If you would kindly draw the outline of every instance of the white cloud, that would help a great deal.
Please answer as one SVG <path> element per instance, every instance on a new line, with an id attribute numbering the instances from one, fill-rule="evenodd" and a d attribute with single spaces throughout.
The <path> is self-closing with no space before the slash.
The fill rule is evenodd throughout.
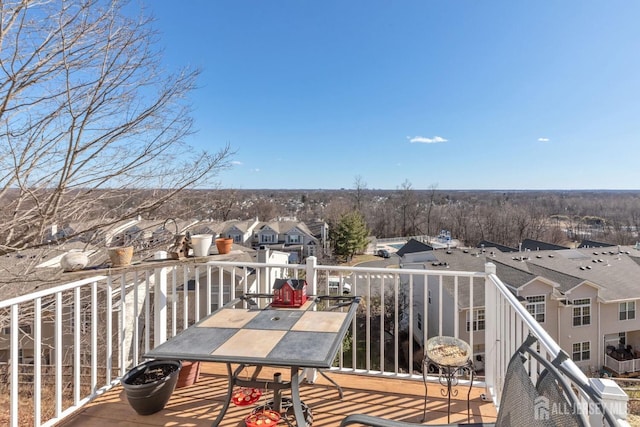
<path id="1" fill-rule="evenodd" d="M 252 170 L 255 172 L 258 173 L 260 172 L 260 169 L 258 168 L 256 168 Z"/>
<path id="2" fill-rule="evenodd" d="M 419 136 L 415 136 L 413 137 L 407 137 L 411 143 L 422 143 L 429 144 L 447 142 L 447 139 L 443 138 L 439 136 L 435 136 L 432 138 L 425 137 Z"/>
<path id="3" fill-rule="evenodd" d="M 232 161 L 231 164 L 234 165 L 241 165 L 244 164 L 240 161 Z"/>
<path id="4" fill-rule="evenodd" d="M 540 137 L 539 139 L 538 137 L 538 142 L 548 142 L 551 140 L 548 138 L 544 137 Z"/>

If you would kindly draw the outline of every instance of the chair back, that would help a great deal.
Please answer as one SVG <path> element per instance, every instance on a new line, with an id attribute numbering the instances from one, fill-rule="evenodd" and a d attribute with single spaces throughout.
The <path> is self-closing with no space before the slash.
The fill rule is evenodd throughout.
<path id="1" fill-rule="evenodd" d="M 578 380 L 562 364 L 569 356 L 563 351 L 552 361 L 546 360 L 535 348 L 538 340 L 531 334 L 513 355 L 508 365 L 496 426 L 521 426 L 544 427 L 551 426 L 584 427 L 589 426 L 588 409 L 598 408 L 609 425 L 615 426 L 614 417 L 602 403 L 600 398 Z M 531 378 L 536 378 L 535 385 Z"/>

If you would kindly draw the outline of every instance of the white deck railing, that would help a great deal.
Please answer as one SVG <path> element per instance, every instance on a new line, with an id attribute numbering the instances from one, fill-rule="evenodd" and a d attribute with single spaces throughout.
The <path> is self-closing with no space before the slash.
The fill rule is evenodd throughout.
<path id="1" fill-rule="evenodd" d="M 94 397 L 114 385 L 127 369 L 141 361 L 142 354 L 191 325 L 235 297 L 237 293 L 268 292 L 274 279 L 279 277 L 306 278 L 310 294 L 325 294 L 343 291 L 348 284 L 352 293 L 363 296 L 364 304 L 353 322 L 348 339 L 340 352 L 335 369 L 371 375 L 398 376 L 421 379 L 421 363 L 420 344 L 433 335 L 454 335 L 465 339 L 474 348 L 486 351 L 485 381 L 488 391 L 498 407 L 506 367 L 511 355 L 530 331 L 539 338 L 542 353 L 553 357 L 560 349 L 496 276 L 489 265 L 488 272 L 465 272 L 332 266 L 318 265 L 313 257 L 304 264 L 294 265 L 211 261 L 202 265 L 189 262 L 167 262 L 138 265 L 0 302 L 0 320 L 5 334 L 0 336 L 0 349 L 10 350 L 6 371 L 10 400 L 8 426 L 18 426 L 18 421 L 31 417 L 35 426 L 49 426 L 68 416 Z M 451 307 L 486 308 L 485 329 L 468 334 L 464 313 Z M 579 369 L 570 362 L 580 380 L 589 381 Z M 25 396 L 33 396 L 27 405 Z M 11 363 L 27 361 L 33 364 Z"/>
<path id="2" fill-rule="evenodd" d="M 605 367 L 613 371 L 618 374 L 627 374 L 634 373 L 640 371 L 640 358 L 637 358 L 625 360 L 618 360 L 614 358 L 609 355 L 605 355 Z"/>
<path id="3" fill-rule="evenodd" d="M 486 266 L 487 274 L 487 284 L 485 291 L 486 312 L 496 314 L 487 318 L 486 339 L 487 362 L 485 366 L 486 386 L 499 411 L 505 376 L 510 358 L 529 334 L 537 338 L 539 345 L 539 353 L 549 361 L 554 360 L 562 350 L 559 346 L 495 274 L 495 266 L 489 262 Z M 588 416 L 591 426 L 601 426 L 605 424 L 602 411 L 597 406 L 592 398 L 582 391 L 587 389 L 601 400 L 616 420 L 618 425 L 627 426 L 626 420 L 628 396 L 614 381 L 608 379 L 588 378 L 570 358 L 561 363 L 571 378 L 567 378 L 582 400 L 581 410 Z M 532 380 L 535 385 L 538 371 L 534 366 L 531 370 Z"/>

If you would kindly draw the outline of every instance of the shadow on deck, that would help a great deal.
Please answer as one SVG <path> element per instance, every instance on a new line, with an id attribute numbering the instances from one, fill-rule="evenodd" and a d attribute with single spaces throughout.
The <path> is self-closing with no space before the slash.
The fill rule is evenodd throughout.
<path id="1" fill-rule="evenodd" d="M 423 415 L 424 384 L 420 381 L 337 373 L 328 373 L 343 388 L 344 398 L 340 400 L 337 389 L 320 376 L 315 384 L 301 384 L 301 398 L 312 410 L 314 427 L 338 426 L 343 417 L 353 413 L 362 413 L 411 422 L 421 422 Z M 164 410 L 150 416 L 139 416 L 129 405 L 121 385 L 115 387 L 89 404 L 73 417 L 58 425 L 68 427 L 85 426 L 209 426 L 216 417 L 226 395 L 227 383 L 225 366 L 220 364 L 204 363 L 202 368 L 199 381 L 192 386 L 176 389 Z M 441 386 L 436 383 L 428 383 L 429 396 L 426 424 L 447 423 L 447 400 L 440 394 Z M 496 417 L 495 406 L 490 402 L 484 402 L 480 396 L 485 390 L 480 387 L 472 387 L 470 398 L 470 422 L 494 422 Z M 451 400 L 451 423 L 467 422 L 467 387 L 458 386 L 459 395 Z M 253 407 L 239 407 L 231 405 L 222 423 L 221 427 L 244 427 L 244 417 L 248 415 Z M 261 377 L 269 378 L 272 373 L 265 369 Z"/>

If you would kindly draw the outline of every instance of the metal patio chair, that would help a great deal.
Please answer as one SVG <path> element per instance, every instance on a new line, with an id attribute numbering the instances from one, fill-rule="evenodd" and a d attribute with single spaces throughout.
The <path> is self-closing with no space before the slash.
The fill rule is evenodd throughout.
<path id="1" fill-rule="evenodd" d="M 576 387 L 590 398 L 590 403 L 595 403 L 609 426 L 616 426 L 615 419 L 589 387 L 578 379 L 562 365 L 569 356 L 563 351 L 552 361 L 548 361 L 536 351 L 537 338 L 530 334 L 512 357 L 508 365 L 498 415 L 495 423 L 454 424 L 469 426 L 497 426 L 502 427 L 521 426 L 530 427 L 567 426 L 589 426 L 586 411 L 580 410 L 582 406 L 576 392 Z M 424 425 L 388 419 L 362 414 L 352 414 L 342 420 L 341 427 L 355 424 L 373 427 L 406 427 Z M 538 373 L 536 384 L 533 383 L 529 374 L 529 369 L 536 369 Z"/>

